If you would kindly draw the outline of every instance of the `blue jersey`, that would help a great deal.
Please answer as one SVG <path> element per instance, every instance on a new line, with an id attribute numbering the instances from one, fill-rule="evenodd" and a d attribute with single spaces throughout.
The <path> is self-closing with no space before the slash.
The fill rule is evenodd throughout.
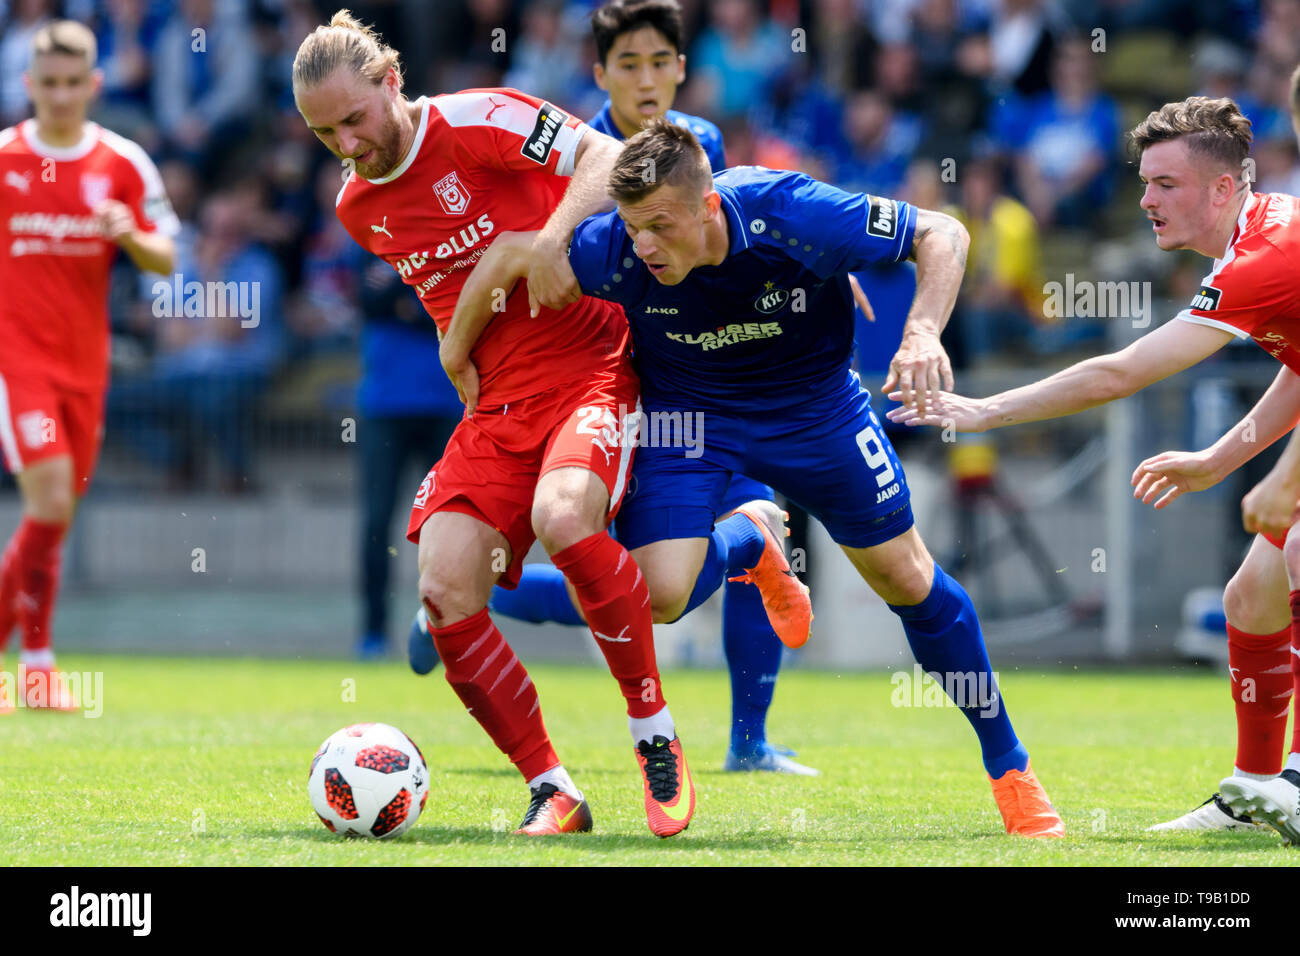
<path id="1" fill-rule="evenodd" d="M 665 115 L 668 120 L 690 130 L 695 136 L 707 154 L 712 171 L 717 174 L 726 168 L 725 155 L 722 135 L 718 127 L 710 121 L 674 110 L 668 110 Z M 606 101 L 600 112 L 588 121 L 588 126 L 621 141 L 625 138 L 613 120 L 610 100 Z"/>
<path id="2" fill-rule="evenodd" d="M 916 222 L 916 208 L 902 201 L 845 192 L 801 173 L 738 166 L 714 177 L 730 237 L 727 257 L 720 265 L 697 267 L 674 287 L 659 284 L 635 255 L 631 240 L 615 212 L 589 218 L 576 228 L 568 257 L 584 293 L 621 304 L 629 318 L 645 407 L 756 409 L 786 404 L 829 382 L 841 382 L 851 361 L 854 339 L 854 307 L 845 282 L 828 280 L 873 264 L 902 261 L 910 254 Z"/>

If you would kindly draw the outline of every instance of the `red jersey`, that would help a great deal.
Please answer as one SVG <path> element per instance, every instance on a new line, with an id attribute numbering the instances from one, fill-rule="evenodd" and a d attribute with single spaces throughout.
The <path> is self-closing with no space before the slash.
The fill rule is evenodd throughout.
<path id="1" fill-rule="evenodd" d="M 403 161 L 383 179 L 367 180 L 352 171 L 337 196 L 336 213 L 347 230 L 362 247 L 388 262 L 417 293 L 439 329 L 445 332 L 468 274 L 499 232 L 540 230 L 557 206 L 574 171 L 576 147 L 589 127 L 550 104 L 512 89 L 479 89 L 418 100 L 421 111 L 412 145 Z M 470 356 L 478 369 L 483 405 L 499 405 L 570 382 L 607 365 L 627 347 L 627 323 L 618 307 L 586 296 L 557 314 L 530 319 L 526 289 L 522 281 L 479 339 Z"/>
<path id="2" fill-rule="evenodd" d="M 105 389 L 108 375 L 108 298 L 110 270 L 118 246 L 101 235 L 92 211 L 104 199 L 116 199 L 130 207 L 139 230 L 175 235 L 181 228 L 167 201 L 156 166 L 138 145 L 92 123 L 85 123 L 82 141 L 71 147 L 51 147 L 37 138 L 35 120 L 30 119 L 0 133 L 0 287 L 0 372 L 43 380 L 57 387 L 83 391 Z"/>
<path id="3" fill-rule="evenodd" d="M 1300 375 L 1300 199 L 1289 195 L 1252 193 L 1242 207 L 1234 234 L 1223 257 L 1216 260 L 1189 307 L 1178 314 L 1176 318 L 1221 329 L 1243 339 L 1251 338 L 1272 356 Z"/>

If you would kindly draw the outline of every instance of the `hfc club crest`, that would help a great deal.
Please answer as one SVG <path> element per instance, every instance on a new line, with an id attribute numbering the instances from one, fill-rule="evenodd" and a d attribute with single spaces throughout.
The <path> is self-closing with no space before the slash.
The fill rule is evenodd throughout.
<path id="1" fill-rule="evenodd" d="M 89 209 L 93 210 L 101 203 L 108 198 L 111 188 L 111 178 L 105 175 L 85 173 L 81 177 L 81 191 L 83 200 Z"/>
<path id="2" fill-rule="evenodd" d="M 464 212 L 468 204 L 470 197 L 458 179 L 457 173 L 453 171 L 435 184 L 433 188 L 442 207 L 450 215 L 458 215 Z"/>

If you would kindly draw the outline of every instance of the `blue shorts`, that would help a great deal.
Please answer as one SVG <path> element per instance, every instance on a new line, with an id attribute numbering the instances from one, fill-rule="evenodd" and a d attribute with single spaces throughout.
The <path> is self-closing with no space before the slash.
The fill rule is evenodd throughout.
<path id="1" fill-rule="evenodd" d="M 632 480 L 616 520 L 618 539 L 630 550 L 659 540 L 709 536 L 717 516 L 742 502 L 727 493 L 735 475 L 770 485 L 821 522 L 837 544 L 857 548 L 879 545 L 907 531 L 913 524 L 909 492 L 902 466 L 871 407 L 869 392 L 862 388 L 855 373 L 847 372 L 839 384 L 787 405 L 744 414 L 730 410 L 698 411 L 697 442 L 684 448 L 644 441 L 637 449 Z M 656 435 L 653 406 L 646 408 L 642 428 Z"/>

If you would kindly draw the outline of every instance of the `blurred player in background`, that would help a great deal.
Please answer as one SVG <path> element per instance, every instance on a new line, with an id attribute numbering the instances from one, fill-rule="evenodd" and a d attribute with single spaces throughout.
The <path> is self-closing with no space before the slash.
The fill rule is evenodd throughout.
<path id="1" fill-rule="evenodd" d="M 22 632 L 19 690 L 28 706 L 67 709 L 75 705 L 59 677 L 52 648 L 51 622 L 60 575 L 62 544 L 78 503 L 89 487 L 102 438 L 104 398 L 108 380 L 109 324 L 107 305 L 111 266 L 120 247 L 142 271 L 170 275 L 175 257 L 173 237 L 180 231 L 154 164 L 138 145 L 86 120 L 88 108 L 102 86 L 94 34 L 79 22 L 59 21 L 46 24 L 34 34 L 30 66 L 23 78 L 36 116 L 0 133 L 0 422 L 0 450 L 19 487 L 23 505 L 22 519 L 0 558 L 0 650 L 16 625 Z M 17 701 L 0 701 L 0 712 L 13 708 Z"/>
<path id="2" fill-rule="evenodd" d="M 625 699 L 650 829 L 661 837 L 685 830 L 695 809 L 695 792 L 671 715 L 664 701 L 655 659 L 649 594 L 641 570 L 604 530 L 623 499 L 633 450 L 619 439 L 639 415 L 639 384 L 627 358 L 627 325 L 618 309 L 580 295 L 565 254 L 575 224 L 608 202 L 603 189 L 618 144 L 551 105 L 512 90 L 488 89 L 409 101 L 403 95 L 398 54 L 342 10 L 302 41 L 292 69 L 295 99 L 309 129 L 351 169 L 335 205 L 340 220 L 361 246 L 388 262 L 417 293 L 444 335 L 460 288 L 495 232 L 539 228 L 537 268 L 528 275 L 528 290 L 502 303 L 501 315 L 474 351 L 483 403 L 455 429 L 445 455 L 426 476 L 415 499 L 407 535 L 419 545 L 421 599 L 446 676 L 461 701 L 526 780 L 531 798 L 518 832 L 529 835 L 590 830 L 591 810 L 551 746 L 533 682 L 488 615 L 488 596 L 499 579 L 514 587 L 532 541 L 540 541 L 576 590 L 587 620 Z M 558 317 L 535 318 L 540 307 L 563 309 Z M 564 334 L 550 334 L 558 319 Z"/>
<path id="3" fill-rule="evenodd" d="M 610 95 L 601 111 L 588 122 L 592 127 L 620 141 L 640 130 L 647 120 L 664 117 L 691 130 L 704 149 L 715 174 L 726 168 L 723 140 L 718 128 L 707 120 L 670 109 L 685 74 L 686 58 L 682 49 L 682 12 L 676 0 L 614 0 L 593 12 L 592 23 L 598 59 L 594 67 L 595 81 Z M 791 760 L 791 753 L 767 741 L 766 720 L 781 663 L 782 644 L 769 622 L 758 589 L 740 580 L 724 584 L 722 645 L 730 674 L 732 694 L 732 724 L 725 771 L 772 771 L 814 776 L 818 771 Z M 551 621 L 577 626 L 585 624 L 561 574 L 549 564 L 525 565 L 518 590 L 493 589 L 492 610 L 508 616 L 536 623 Z M 752 500 L 773 498 L 772 488 L 741 475 L 733 477 L 721 508 L 727 513 Z"/>
<path id="4" fill-rule="evenodd" d="M 936 424 L 968 433 L 1064 416 L 1125 397 L 1203 360 L 1235 339 L 1252 338 L 1284 366 L 1251 414 L 1209 450 L 1192 454 L 1168 453 L 1143 461 L 1134 474 L 1137 496 L 1162 508 L 1183 492 L 1211 486 L 1295 427 L 1300 416 L 1300 199 L 1284 194 L 1255 194 L 1250 186 L 1251 125 L 1231 99 L 1192 97 L 1153 112 L 1130 133 L 1146 188 L 1141 201 L 1161 250 L 1191 249 L 1215 261 L 1190 305 L 1172 320 L 1121 351 L 1081 362 L 1039 382 L 979 400 L 941 393 L 926 410 L 904 407 L 890 413 L 890 419 L 911 424 Z M 1230 829 L 1264 820 L 1293 842 L 1300 842 L 1300 724 L 1294 729 L 1290 756 L 1282 764 L 1287 712 L 1300 685 L 1300 539 L 1259 536 L 1225 592 L 1233 698 L 1237 709 L 1238 746 L 1234 772 L 1199 810 L 1161 826 L 1165 829 Z M 1249 530 L 1262 530 L 1258 521 L 1248 518 Z"/>
<path id="5" fill-rule="evenodd" d="M 390 544 L 392 520 L 399 496 L 399 483 L 407 468 L 415 462 L 423 469 L 431 459 L 439 458 L 464 410 L 454 389 L 443 375 L 429 373 L 439 368 L 437 330 L 425 314 L 417 298 L 388 264 L 368 256 L 360 268 L 359 306 L 363 319 L 361 338 L 362 375 L 356 395 L 360 416 L 357 446 L 362 511 L 360 561 L 363 614 L 362 635 L 355 652 L 363 659 L 381 659 L 388 651 L 388 610 L 391 561 Z M 422 630 L 429 654 L 437 659 L 427 632 Z M 357 256 L 366 256 L 348 239 Z"/>

